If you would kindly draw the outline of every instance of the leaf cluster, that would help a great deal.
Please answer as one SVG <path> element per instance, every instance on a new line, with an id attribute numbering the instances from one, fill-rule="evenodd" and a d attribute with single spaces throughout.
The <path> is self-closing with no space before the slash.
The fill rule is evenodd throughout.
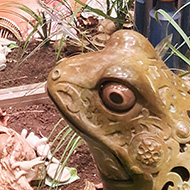
<path id="1" fill-rule="evenodd" d="M 176 11 L 176 13 L 172 16 L 171 16 L 165 11 L 161 9 L 160 8 L 157 12 L 156 10 L 155 16 L 156 20 L 160 23 L 158 18 L 158 14 L 160 14 L 165 17 L 168 22 L 166 33 L 166 37 L 164 41 L 165 41 L 165 45 L 172 50 L 170 57 L 173 54 L 177 55 L 180 58 L 186 63 L 190 66 L 190 60 L 188 54 L 189 51 L 190 53 L 190 38 L 182 29 L 179 24 L 175 22 L 173 18 L 174 18 L 176 14 L 177 14 L 186 7 L 189 6 L 190 6 L 190 2 L 188 2 Z M 170 24 L 174 27 L 179 34 L 183 40 L 181 44 L 180 43 L 178 44 L 172 45 L 171 40 L 172 39 L 168 40 L 172 36 L 168 36 L 168 28 Z M 185 55 L 179 50 L 181 47 L 185 45 L 185 43 L 187 47 L 187 51 Z M 162 42 L 162 47 L 163 45 L 163 40 Z M 185 75 L 183 74 L 182 74 L 183 76 Z"/>

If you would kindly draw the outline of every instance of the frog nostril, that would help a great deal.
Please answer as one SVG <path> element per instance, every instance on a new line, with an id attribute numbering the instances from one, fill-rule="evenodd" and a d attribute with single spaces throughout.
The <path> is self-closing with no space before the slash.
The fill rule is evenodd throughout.
<path id="1" fill-rule="evenodd" d="M 58 69 L 56 69 L 52 74 L 52 80 L 57 80 L 61 75 L 61 71 Z"/>

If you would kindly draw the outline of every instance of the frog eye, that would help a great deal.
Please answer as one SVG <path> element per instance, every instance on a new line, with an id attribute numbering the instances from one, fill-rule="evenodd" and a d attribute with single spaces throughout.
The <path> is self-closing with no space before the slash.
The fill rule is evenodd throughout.
<path id="1" fill-rule="evenodd" d="M 133 107 L 136 101 L 136 98 L 134 94 L 131 89 L 130 89 L 126 86 L 122 84 L 111 82 L 113 83 L 106 83 L 105 85 L 101 85 L 101 87 L 100 96 L 105 106 L 112 111 L 121 112 L 127 111 Z"/>

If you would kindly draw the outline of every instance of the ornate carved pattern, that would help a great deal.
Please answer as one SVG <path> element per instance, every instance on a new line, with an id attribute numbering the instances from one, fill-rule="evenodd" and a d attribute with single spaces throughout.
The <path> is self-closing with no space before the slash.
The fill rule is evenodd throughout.
<path id="1" fill-rule="evenodd" d="M 56 68 L 51 74 L 49 78 L 49 90 L 59 108 L 74 124 L 73 128 L 79 129 L 83 136 L 89 144 L 103 179 L 106 190 L 183 190 L 190 189 L 190 103 L 190 87 L 167 68 L 160 58 L 156 54 L 154 49 L 145 38 L 133 31 L 129 31 L 123 30 L 113 34 L 107 44 L 106 48 L 99 52 L 92 53 L 78 56 L 59 63 Z M 135 97 L 131 108 L 125 110 L 113 109 L 113 105 L 109 106 L 111 96 L 102 96 L 104 84 L 109 85 L 109 83 L 120 83 L 123 88 L 129 89 Z M 123 96 L 122 90 L 118 93 L 119 88 L 113 92 L 117 95 L 120 94 L 121 100 Z M 108 97 L 105 104 L 103 97 Z M 110 95 L 113 88 L 109 88 Z"/>
<path id="2" fill-rule="evenodd" d="M 162 156 L 161 145 L 161 144 L 157 142 L 153 139 L 143 139 L 137 148 L 137 154 L 136 159 L 140 161 L 141 163 L 146 165 L 149 166 L 155 167 L 160 161 Z"/>
<path id="3" fill-rule="evenodd" d="M 144 132 L 135 136 L 130 144 L 128 149 L 131 154 L 129 155 L 131 159 L 131 165 L 134 166 L 138 167 L 142 172 L 154 173 L 158 172 L 160 168 L 165 162 L 167 159 L 168 154 L 167 152 L 167 148 L 164 142 L 159 137 L 148 132 Z"/>

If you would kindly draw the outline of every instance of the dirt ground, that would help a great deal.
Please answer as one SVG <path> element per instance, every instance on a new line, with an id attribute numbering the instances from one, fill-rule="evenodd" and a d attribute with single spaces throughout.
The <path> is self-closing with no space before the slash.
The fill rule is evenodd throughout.
<path id="1" fill-rule="evenodd" d="M 46 81 L 47 77 L 49 73 L 56 63 L 56 52 L 52 46 L 40 48 L 36 53 L 29 58 L 19 66 L 18 65 L 19 60 L 22 52 L 20 49 L 16 49 L 12 52 L 9 55 L 6 69 L 4 71 L 0 71 L 0 89 L 5 88 L 27 84 Z M 14 129 L 20 133 L 24 128 L 28 130 L 28 132 L 33 132 L 38 135 L 42 134 L 43 136 L 48 137 L 54 126 L 59 120 L 61 116 L 53 104 L 50 100 L 47 100 L 37 105 L 29 105 L 13 107 L 11 106 L 7 106 L 1 107 L 4 112 L 5 110 L 10 117 L 8 122 L 8 126 Z M 76 150 L 69 160 L 67 165 L 76 168 L 80 179 L 68 185 L 63 186 L 58 189 L 71 190 L 80 190 L 84 188 L 85 180 L 86 179 L 97 184 L 101 182 L 96 167 L 90 154 L 87 145 L 84 143 L 76 149 Z M 56 129 L 54 134 L 50 140 L 53 140 L 55 136 L 66 124 L 65 122 L 61 122 Z M 27 50 L 29 52 L 34 49 L 36 45 L 34 42 Z M 60 157 L 63 151 L 61 151 L 55 156 L 58 158 Z M 41 188 L 44 190 L 48 189 L 48 187 Z M 26 51 L 25 56 L 29 55 Z"/>
<path id="2" fill-rule="evenodd" d="M 52 46 L 44 47 L 43 47 L 38 50 L 34 52 L 35 53 L 23 62 L 22 63 L 23 59 L 27 57 L 30 53 L 36 47 L 38 43 L 34 42 L 28 47 L 24 53 L 24 57 L 24 58 L 20 58 L 24 51 L 20 48 L 18 49 L 14 49 L 11 53 L 8 54 L 7 61 L 7 66 L 5 70 L 4 71 L 0 71 L 0 89 L 10 87 L 17 86 L 25 84 L 29 84 L 46 81 L 48 75 L 52 68 L 55 66 L 56 62 L 56 53 L 53 47 Z"/>

